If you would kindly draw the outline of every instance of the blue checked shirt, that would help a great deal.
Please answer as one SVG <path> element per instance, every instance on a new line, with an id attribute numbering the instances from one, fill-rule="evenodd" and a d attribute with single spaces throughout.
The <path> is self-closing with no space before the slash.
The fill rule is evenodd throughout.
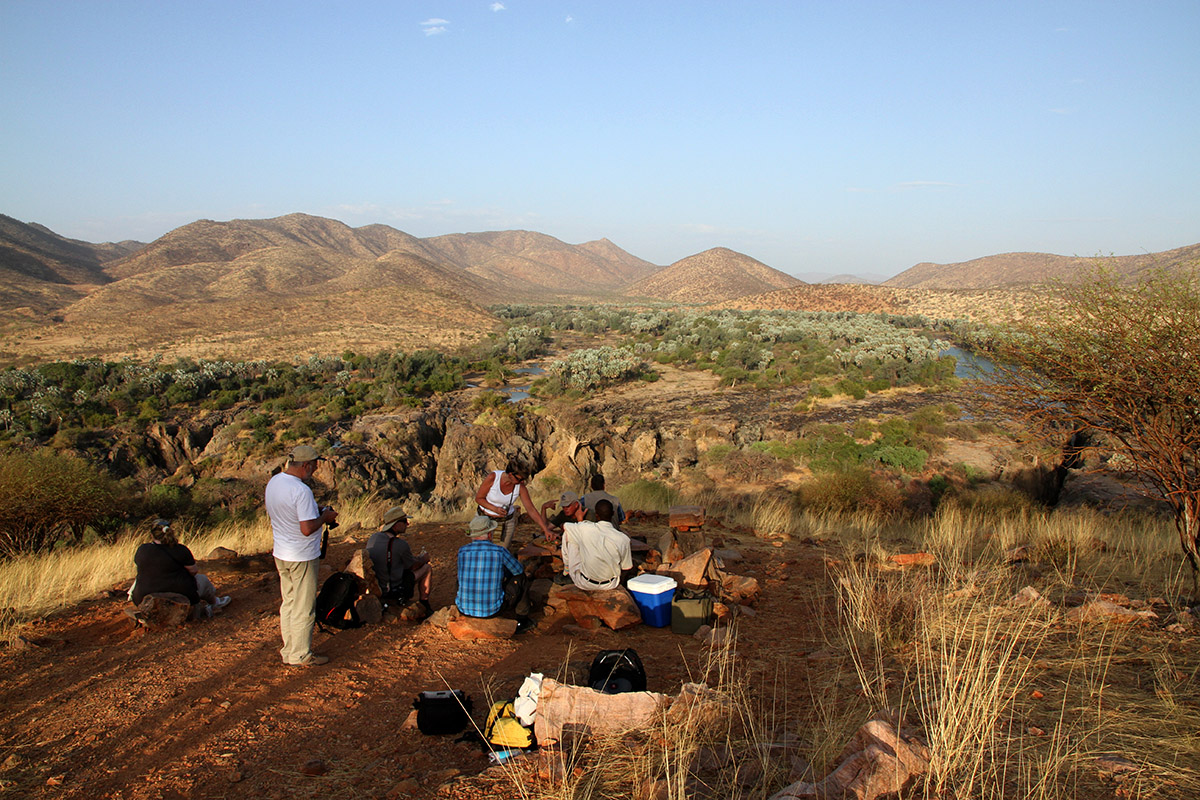
<path id="1" fill-rule="evenodd" d="M 515 576 L 524 573 L 524 568 L 516 558 L 503 547 L 488 541 L 475 540 L 459 549 L 457 560 L 458 576 L 458 588 L 455 603 L 460 613 L 473 617 L 491 617 L 501 609 L 504 601 L 503 583 L 507 573 Z"/>

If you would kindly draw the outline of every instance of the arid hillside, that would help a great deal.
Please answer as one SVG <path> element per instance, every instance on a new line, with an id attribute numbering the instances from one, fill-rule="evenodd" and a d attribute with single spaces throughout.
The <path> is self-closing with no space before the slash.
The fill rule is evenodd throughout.
<path id="1" fill-rule="evenodd" d="M 1042 253 L 1010 253 L 990 256 L 954 264 L 921 263 L 886 281 L 885 286 L 904 288 L 947 289 L 983 289 L 1024 284 L 1041 284 L 1054 280 L 1068 280 L 1101 264 L 1107 269 L 1115 271 L 1132 279 L 1149 270 L 1156 269 L 1176 270 L 1200 267 L 1200 243 L 1163 252 L 1123 256 L 1093 257 L 1072 257 Z"/>
<path id="2" fill-rule="evenodd" d="M 626 288 L 623 293 L 628 296 L 652 298 L 680 302 L 722 302 L 748 295 L 802 285 L 802 281 L 792 276 L 774 269 L 748 256 L 723 247 L 717 247 L 683 259 Z"/>
<path id="3" fill-rule="evenodd" d="M 863 313 L 918 314 L 937 319 L 969 319 L 974 321 L 998 323 L 1022 318 L 1039 298 L 1037 292 L 1030 288 L 1019 287 L 964 291 L 937 289 L 911 289 L 859 284 L 822 284 L 800 286 L 742 297 L 723 303 L 722 307 L 749 310 L 849 311 Z"/>

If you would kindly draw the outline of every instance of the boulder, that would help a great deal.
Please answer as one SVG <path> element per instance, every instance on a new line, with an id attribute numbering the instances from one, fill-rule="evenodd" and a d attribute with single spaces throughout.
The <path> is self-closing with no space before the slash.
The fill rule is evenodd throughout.
<path id="1" fill-rule="evenodd" d="M 696 589 L 706 588 L 710 578 L 716 578 L 716 567 L 713 563 L 712 550 L 707 547 L 701 550 L 672 563 L 660 566 L 656 571 L 661 574 L 668 574 L 675 578 L 678 583 L 685 587 Z"/>
<path id="2" fill-rule="evenodd" d="M 424 606 L 417 601 L 413 601 L 408 604 L 399 610 L 398 615 L 399 619 L 406 622 L 418 622 L 426 618 L 426 612 Z"/>
<path id="3" fill-rule="evenodd" d="M 451 604 L 436 611 L 428 617 L 427 623 L 435 627 L 443 628 L 447 628 L 449 622 L 458 618 L 459 613 L 455 605 Z"/>
<path id="4" fill-rule="evenodd" d="M 545 747 L 557 745 L 565 736 L 572 737 L 612 734 L 649 727 L 668 699 L 666 695 L 650 692 L 629 692 L 614 694 L 604 694 L 588 687 L 561 684 L 547 677 L 542 683 L 534 729 L 539 745 Z"/>
<path id="5" fill-rule="evenodd" d="M 461 640 L 488 639 L 510 639 L 515 635 L 518 623 L 515 619 L 491 618 L 477 618 L 461 615 L 447 622 L 447 628 L 454 637 Z"/>
<path id="6" fill-rule="evenodd" d="M 355 604 L 355 610 L 360 620 L 365 624 L 377 624 L 381 622 L 383 617 L 383 605 L 378 595 L 371 594 L 367 594 L 360 597 Z"/>
<path id="7" fill-rule="evenodd" d="M 716 726 L 731 717 L 734 711 L 734 706 L 730 697 L 724 693 L 699 683 L 686 683 L 681 687 L 681 691 L 672 701 L 667 714 L 667 721 L 673 723 L 686 724 L 685 730 L 702 730 Z"/>
<path id="8" fill-rule="evenodd" d="M 588 627 L 590 619 L 599 619 L 608 627 L 615 631 L 641 623 L 641 614 L 632 596 L 624 587 L 601 591 L 591 592 L 585 591 L 573 585 L 552 585 L 546 601 L 546 608 L 557 612 L 565 607 L 581 627 Z"/>
<path id="9" fill-rule="evenodd" d="M 145 596 L 138 607 L 138 615 L 142 621 L 152 625 L 169 626 L 181 625 L 189 619 L 192 609 L 192 605 L 186 596 L 175 593 L 153 593 Z"/>
<path id="10" fill-rule="evenodd" d="M 238 558 L 238 553 L 231 549 L 223 547 L 216 547 L 206 556 L 206 560 L 228 560 Z"/>
<path id="11" fill-rule="evenodd" d="M 378 596 L 382 594 L 381 588 L 376 577 L 372 561 L 367 551 L 363 548 L 355 550 L 349 561 L 343 570 L 360 578 L 363 582 L 365 594 Z"/>
<path id="12" fill-rule="evenodd" d="M 899 794 L 917 778 L 925 773 L 929 766 L 929 750 L 913 737 L 902 735 L 889 721 L 874 719 L 862 726 L 843 752 L 838 767 L 820 782 L 797 781 L 773 796 L 770 800 L 792 800 L 796 798 L 854 798 L 858 800 L 872 800 Z"/>
<path id="13" fill-rule="evenodd" d="M 731 574 L 725 574 L 721 580 L 721 598 L 742 606 L 752 604 L 756 600 L 760 590 L 759 584 L 756 578 Z"/>
<path id="14" fill-rule="evenodd" d="M 702 506 L 680 505 L 671 507 L 669 511 L 669 527 L 678 532 L 696 531 L 703 527 L 705 520 L 705 510 Z"/>

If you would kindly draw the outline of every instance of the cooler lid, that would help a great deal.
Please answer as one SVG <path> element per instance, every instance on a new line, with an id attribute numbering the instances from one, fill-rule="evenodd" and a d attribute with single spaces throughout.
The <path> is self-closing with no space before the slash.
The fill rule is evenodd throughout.
<path id="1" fill-rule="evenodd" d="M 636 591 L 645 594 L 659 594 L 675 589 L 677 585 L 676 580 L 666 575 L 644 574 L 630 579 L 626 587 L 631 591 Z"/>

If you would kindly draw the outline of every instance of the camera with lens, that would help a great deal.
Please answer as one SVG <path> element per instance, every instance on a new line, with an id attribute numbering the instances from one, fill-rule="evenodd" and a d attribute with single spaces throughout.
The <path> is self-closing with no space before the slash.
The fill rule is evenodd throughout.
<path id="1" fill-rule="evenodd" d="M 338 527 L 339 523 L 335 521 L 330 522 L 324 524 L 327 529 L 334 529 Z M 328 510 L 332 510 L 332 507 L 327 505 L 325 506 L 321 506 L 319 510 L 323 514 Z"/>

